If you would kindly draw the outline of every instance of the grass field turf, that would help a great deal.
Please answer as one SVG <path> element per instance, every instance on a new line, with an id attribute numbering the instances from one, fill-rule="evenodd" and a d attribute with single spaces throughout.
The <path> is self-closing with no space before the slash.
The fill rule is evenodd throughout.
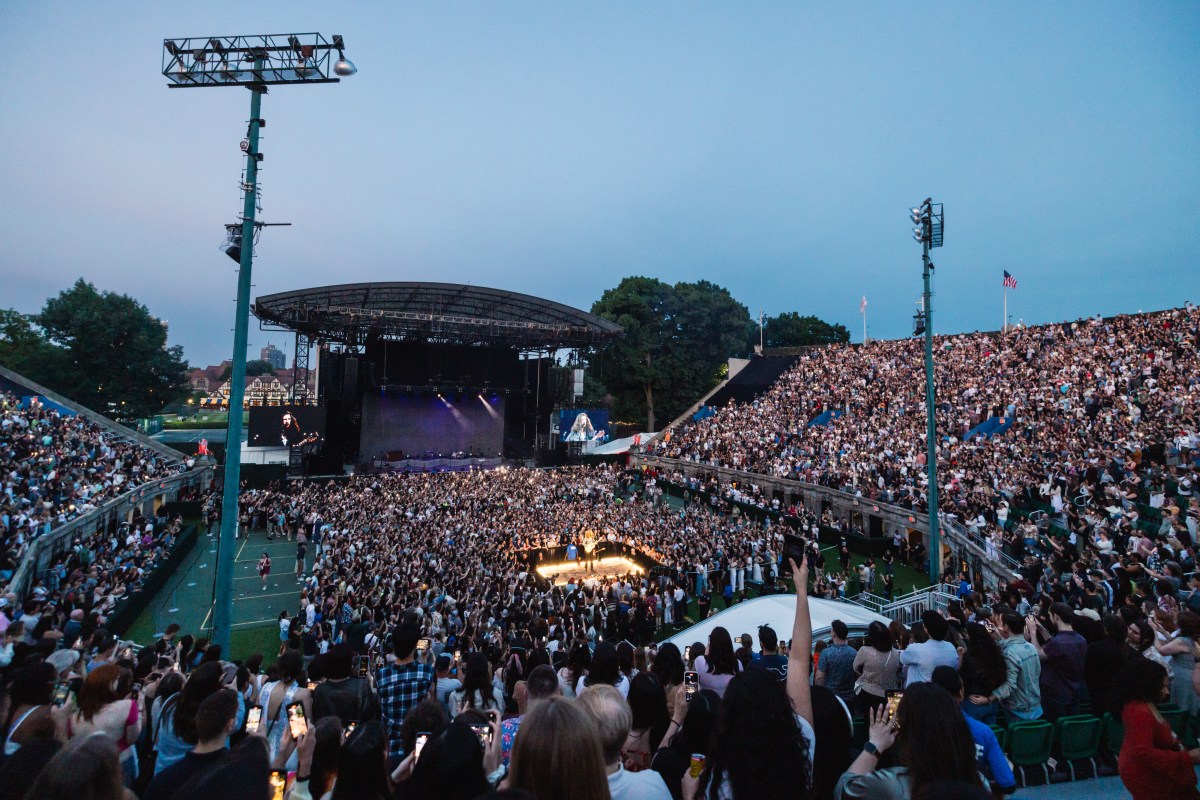
<path id="1" fill-rule="evenodd" d="M 269 664 L 279 650 L 277 618 L 286 609 L 291 616 L 299 611 L 299 585 L 295 573 L 296 542 L 283 539 L 268 540 L 266 531 L 256 531 L 236 541 L 234 575 L 233 629 L 231 639 L 234 659 L 242 659 L 255 652 L 263 652 Z M 183 632 L 199 637 L 211 635 L 213 586 L 217 561 L 217 531 L 210 537 L 202 528 L 194 548 L 172 579 L 134 622 L 125 637 L 141 644 L 151 643 L 171 622 L 179 623 Z M 270 554 L 272 567 L 265 592 L 257 570 L 257 563 L 264 551 Z M 310 569 L 313 562 L 313 545 L 309 544 L 305 567 Z"/>

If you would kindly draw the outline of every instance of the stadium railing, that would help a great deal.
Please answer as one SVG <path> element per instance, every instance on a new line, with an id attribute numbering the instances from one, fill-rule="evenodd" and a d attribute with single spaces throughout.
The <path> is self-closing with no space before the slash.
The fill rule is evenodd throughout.
<path id="1" fill-rule="evenodd" d="M 88 535 L 139 508 L 151 511 L 147 516 L 152 516 L 158 500 L 175 498 L 181 490 L 206 486 L 212 481 L 212 467 L 199 466 L 192 469 L 139 485 L 98 508 L 72 520 L 34 539 L 28 547 L 9 584 L 8 590 L 22 597 L 31 589 L 34 581 L 45 573 L 54 558 L 70 549 L 76 535 Z"/>

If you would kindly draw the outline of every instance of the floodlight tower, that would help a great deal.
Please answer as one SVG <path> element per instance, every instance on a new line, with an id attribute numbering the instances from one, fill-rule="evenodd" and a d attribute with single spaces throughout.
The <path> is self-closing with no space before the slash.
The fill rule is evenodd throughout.
<path id="1" fill-rule="evenodd" d="M 910 218 L 917 225 L 913 229 L 913 238 L 923 245 L 923 307 L 914 326 L 914 334 L 924 332 L 924 355 L 926 382 L 926 413 L 929 537 L 928 568 L 931 581 L 936 585 L 942 574 L 936 455 L 937 445 L 935 418 L 935 401 L 931 292 L 931 274 L 935 268 L 930 258 L 930 248 L 943 246 L 944 215 L 942 204 L 933 202 L 928 197 L 921 205 L 910 209 Z"/>
<path id="2" fill-rule="evenodd" d="M 345 58 L 343 37 L 335 34 L 329 42 L 319 33 L 218 37 L 193 37 L 164 40 L 162 74 L 168 79 L 170 88 L 241 86 L 251 91 L 250 118 L 247 133 L 240 146 L 246 158 L 243 184 L 244 202 L 239 236 L 236 225 L 231 226 L 225 252 L 240 262 L 231 375 L 221 520 L 213 615 L 213 639 L 229 657 L 232 621 L 233 571 L 239 510 L 240 454 L 249 307 L 254 238 L 262 223 L 256 223 L 257 171 L 263 157 L 259 149 L 259 132 L 266 122 L 260 117 L 261 99 L 271 85 L 334 83 L 358 71 L 352 62 Z M 333 49 L 339 57 L 336 63 L 330 64 Z"/>

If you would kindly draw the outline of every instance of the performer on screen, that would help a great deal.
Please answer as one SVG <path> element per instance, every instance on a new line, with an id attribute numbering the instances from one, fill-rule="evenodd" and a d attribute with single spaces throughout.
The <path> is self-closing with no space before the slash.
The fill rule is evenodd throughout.
<path id="1" fill-rule="evenodd" d="M 283 446 L 292 447 L 298 447 L 319 441 L 320 435 L 314 432 L 305 432 L 301 427 L 298 417 L 288 412 L 284 412 L 281 423 L 280 439 Z"/>
<path id="2" fill-rule="evenodd" d="M 301 430 L 298 419 L 289 412 L 285 412 L 282 417 L 280 437 L 282 446 L 294 446 L 300 444 L 304 437 L 303 431 Z"/>
<path id="3" fill-rule="evenodd" d="M 586 412 L 580 412 L 575 419 L 567 436 L 565 441 L 572 442 L 585 442 L 590 440 L 593 436 L 595 432 L 594 428 Z"/>

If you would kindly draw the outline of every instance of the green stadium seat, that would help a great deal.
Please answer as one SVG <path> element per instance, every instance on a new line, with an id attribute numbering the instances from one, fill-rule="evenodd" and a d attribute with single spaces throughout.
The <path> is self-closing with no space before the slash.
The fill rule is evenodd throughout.
<path id="1" fill-rule="evenodd" d="M 1001 726 L 993 724 L 988 726 L 996 736 L 1001 750 L 1007 751 L 1008 739 L 1008 730 Z"/>
<path id="2" fill-rule="evenodd" d="M 1055 727 L 1051 723 L 1039 720 L 1015 723 L 1008 728 L 1009 740 L 1009 756 L 1012 762 L 1020 771 L 1023 785 L 1028 785 L 1025 772 L 1026 767 L 1041 766 L 1047 783 L 1051 783 L 1047 761 L 1051 758 Z"/>
<path id="3" fill-rule="evenodd" d="M 1102 722 L 1098 717 L 1089 714 L 1063 717 L 1056 721 L 1056 737 L 1058 744 L 1058 752 L 1063 760 L 1067 762 L 1072 780 L 1076 779 L 1075 766 L 1073 762 L 1086 760 L 1091 763 L 1093 776 L 1098 775 L 1095 758 L 1100 746 L 1103 727 Z"/>
<path id="4" fill-rule="evenodd" d="M 1124 728 L 1122 722 L 1114 716 L 1111 712 L 1106 712 L 1102 720 L 1104 736 L 1103 736 L 1105 748 L 1114 756 L 1118 756 L 1122 745 L 1124 734 Z"/>

